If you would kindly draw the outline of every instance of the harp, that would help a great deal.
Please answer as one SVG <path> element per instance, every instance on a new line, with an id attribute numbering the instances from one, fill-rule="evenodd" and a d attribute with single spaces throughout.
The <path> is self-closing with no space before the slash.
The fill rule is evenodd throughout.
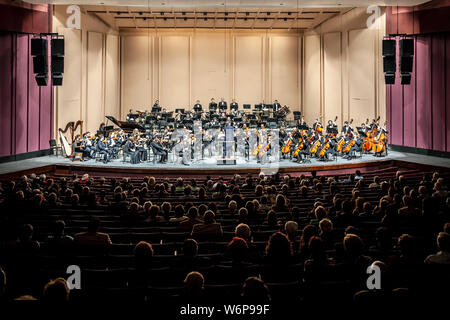
<path id="1" fill-rule="evenodd" d="M 62 149 L 66 157 L 72 158 L 74 152 L 73 147 L 72 147 L 75 141 L 75 133 L 78 128 L 80 128 L 80 135 L 82 135 L 83 131 L 83 122 L 84 121 L 80 120 L 75 123 L 73 121 L 68 123 L 64 129 L 60 128 L 58 129 L 59 137 L 62 147 Z M 70 140 L 70 144 L 66 136 L 67 133 L 69 133 Z"/>

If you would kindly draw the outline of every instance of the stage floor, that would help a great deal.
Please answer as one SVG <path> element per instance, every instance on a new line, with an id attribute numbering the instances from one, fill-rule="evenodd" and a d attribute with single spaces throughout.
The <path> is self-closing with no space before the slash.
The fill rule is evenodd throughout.
<path id="1" fill-rule="evenodd" d="M 261 165 L 254 160 L 246 161 L 242 158 L 238 158 L 236 165 L 218 165 L 215 157 L 208 158 L 192 163 L 188 166 L 178 163 L 164 163 L 166 164 L 147 162 L 133 165 L 129 163 L 125 163 L 118 159 L 106 164 L 100 161 L 91 160 L 82 162 L 80 161 L 72 161 L 66 158 L 53 156 L 47 156 L 5 163 L 0 163 L 0 175 L 51 165 L 56 165 L 92 167 L 104 169 L 143 169 L 183 171 L 190 170 L 196 171 L 203 170 L 224 170 L 228 171 L 233 170 L 260 169 L 270 171 L 279 169 L 286 169 L 282 171 L 293 171 L 297 168 L 301 171 L 311 167 L 318 168 L 322 166 L 329 168 L 334 166 L 339 167 L 351 164 L 352 166 L 363 165 L 370 163 L 376 164 L 386 160 L 397 160 L 426 165 L 445 167 L 450 168 L 450 159 L 445 158 L 421 155 L 394 151 L 389 151 L 388 157 L 375 157 L 372 155 L 364 155 L 360 158 L 349 160 L 338 157 L 337 161 L 330 161 L 326 162 L 313 159 L 310 163 L 301 164 L 285 159 L 281 159 L 278 164 L 273 163 Z"/>

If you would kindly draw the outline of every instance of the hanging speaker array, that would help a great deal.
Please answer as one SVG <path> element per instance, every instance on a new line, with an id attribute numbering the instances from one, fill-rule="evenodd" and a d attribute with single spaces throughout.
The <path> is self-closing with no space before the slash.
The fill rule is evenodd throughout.
<path id="1" fill-rule="evenodd" d="M 399 45 L 399 61 L 398 61 L 401 83 L 402 85 L 406 85 L 410 84 L 411 80 L 411 74 L 413 69 L 414 47 L 414 40 L 411 38 L 403 38 L 398 41 Z M 396 73 L 397 69 L 397 43 L 396 39 L 383 39 L 382 44 L 383 67 L 383 71 L 385 76 L 385 84 L 395 84 Z"/>
<path id="2" fill-rule="evenodd" d="M 33 57 L 33 73 L 35 74 L 35 78 L 38 86 L 47 86 L 48 82 L 48 42 L 47 38 L 31 38 L 31 54 Z"/>
<path id="3" fill-rule="evenodd" d="M 47 86 L 49 78 L 49 65 L 48 41 L 47 37 L 51 35 L 51 78 L 53 86 L 61 86 L 63 81 L 65 46 L 65 40 L 63 36 L 51 33 L 53 34 L 43 34 L 31 39 L 31 54 L 33 57 L 33 72 L 38 86 Z"/>

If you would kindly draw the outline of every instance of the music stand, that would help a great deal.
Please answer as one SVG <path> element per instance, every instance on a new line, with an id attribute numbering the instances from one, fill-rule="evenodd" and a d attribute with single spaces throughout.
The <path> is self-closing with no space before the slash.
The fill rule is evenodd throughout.
<path id="1" fill-rule="evenodd" d="M 243 109 L 249 110 L 250 108 L 251 110 L 251 105 L 249 104 L 243 104 Z"/>
<path id="2" fill-rule="evenodd" d="M 150 112 L 154 113 L 157 113 L 161 111 L 163 109 L 159 106 L 157 107 L 152 107 L 152 111 Z"/>
<path id="3" fill-rule="evenodd" d="M 230 104 L 230 110 L 236 110 L 237 112 L 238 108 L 238 105 L 236 104 L 237 105 Z"/>
<path id="4" fill-rule="evenodd" d="M 307 125 L 298 125 L 298 129 L 301 130 L 306 130 L 306 131 L 310 129 Z"/>
<path id="5" fill-rule="evenodd" d="M 194 105 L 194 111 L 197 112 L 201 112 L 202 110 L 202 106 L 200 105 Z"/>
<path id="6" fill-rule="evenodd" d="M 262 104 L 255 104 L 254 106 L 255 110 L 257 110 L 261 111 L 262 109 Z"/>
<path id="7" fill-rule="evenodd" d="M 185 109 L 175 109 L 175 113 L 179 113 L 179 112 L 183 114 L 185 113 Z"/>
<path id="8" fill-rule="evenodd" d="M 336 135 L 338 134 L 338 130 L 335 128 L 331 128 L 327 129 L 327 134 L 336 134 Z"/>

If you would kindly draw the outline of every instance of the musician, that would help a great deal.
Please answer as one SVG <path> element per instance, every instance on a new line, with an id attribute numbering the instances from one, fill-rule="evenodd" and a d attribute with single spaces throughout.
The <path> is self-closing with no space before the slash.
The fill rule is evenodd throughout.
<path id="1" fill-rule="evenodd" d="M 232 99 L 232 102 L 230 104 L 230 110 L 236 110 L 237 112 L 238 108 L 238 104 L 235 99 Z"/>
<path id="2" fill-rule="evenodd" d="M 216 103 L 214 98 L 211 98 L 211 100 L 209 104 L 209 110 L 215 112 L 217 109 L 217 103 Z"/>
<path id="3" fill-rule="evenodd" d="M 334 129 L 338 130 L 337 129 L 338 127 L 336 123 L 332 120 L 328 120 L 328 123 L 326 128 L 327 132 L 327 133 L 332 131 Z"/>
<path id="4" fill-rule="evenodd" d="M 305 120 L 303 115 L 302 114 L 301 119 L 299 123 L 299 125 L 303 126 L 307 126 L 307 124 Z"/>
<path id="5" fill-rule="evenodd" d="M 96 151 L 92 141 L 89 136 L 89 132 L 85 132 L 87 133 L 84 133 L 83 138 L 81 142 L 81 148 L 83 151 L 83 159 L 86 158 L 94 158 Z"/>
<path id="6" fill-rule="evenodd" d="M 276 113 L 281 109 L 281 104 L 277 101 L 279 100 L 274 100 L 273 108 L 273 112 Z"/>
<path id="7" fill-rule="evenodd" d="M 104 122 L 102 122 L 99 127 L 98 131 L 102 133 L 104 135 L 106 135 L 106 128 L 105 128 L 106 126 Z"/>
<path id="8" fill-rule="evenodd" d="M 159 112 L 161 109 L 160 105 L 159 104 L 159 100 L 157 100 L 159 99 L 155 100 L 155 102 L 153 106 L 153 110 L 151 111 L 155 110 L 155 112 Z"/>
<path id="9" fill-rule="evenodd" d="M 97 144 L 97 152 L 103 155 L 103 161 L 105 164 L 109 162 L 110 160 L 110 154 L 107 147 L 106 140 L 103 135 L 100 135 Z"/>
<path id="10" fill-rule="evenodd" d="M 144 146 L 145 141 L 146 139 L 141 137 L 141 134 L 138 135 L 134 137 L 136 137 L 135 144 L 135 146 L 137 154 L 138 160 L 139 162 L 143 162 L 147 161 L 148 155 L 147 151 Z"/>
<path id="11" fill-rule="evenodd" d="M 345 135 L 346 135 L 350 128 L 349 123 L 348 121 L 344 121 L 344 125 L 342 126 L 341 133 Z"/>
<path id="12" fill-rule="evenodd" d="M 222 96 L 221 100 L 218 105 L 220 111 L 221 110 L 227 110 L 227 103 Z"/>
<path id="13" fill-rule="evenodd" d="M 118 143 L 117 143 L 115 138 L 111 137 L 109 137 L 107 143 L 108 150 L 110 155 L 110 158 L 116 158 L 120 150 Z"/>
<path id="14" fill-rule="evenodd" d="M 193 108 L 195 112 L 201 112 L 202 110 L 202 105 L 200 104 L 200 100 L 196 100 L 196 103 L 195 103 Z"/>
<path id="15" fill-rule="evenodd" d="M 317 130 L 319 126 L 322 127 L 322 125 L 317 117 L 314 122 L 312 127 L 314 131 L 318 131 Z"/>
<path id="16" fill-rule="evenodd" d="M 138 158 L 138 154 L 136 151 L 136 147 L 134 142 L 136 138 L 134 137 L 130 137 L 127 141 L 123 147 L 123 151 L 125 155 L 126 154 L 130 155 L 130 160 L 131 164 L 136 164 L 139 162 Z"/>
<path id="17" fill-rule="evenodd" d="M 159 163 L 165 163 L 167 160 L 168 156 L 168 152 L 163 146 L 159 138 L 155 138 L 157 139 L 153 139 L 150 145 L 155 156 L 159 156 L 161 157 Z"/>

